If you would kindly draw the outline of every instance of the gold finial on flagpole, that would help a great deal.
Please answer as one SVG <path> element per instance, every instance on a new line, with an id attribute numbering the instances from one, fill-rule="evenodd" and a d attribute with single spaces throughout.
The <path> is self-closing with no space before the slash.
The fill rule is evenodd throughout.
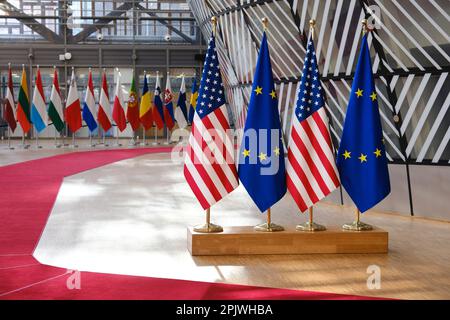
<path id="1" fill-rule="evenodd" d="M 269 21 L 267 17 L 263 17 L 265 18 L 262 18 L 262 22 L 264 31 L 267 31 L 268 29 L 268 27 Z"/>
<path id="2" fill-rule="evenodd" d="M 361 20 L 362 27 L 362 31 L 363 35 L 368 32 L 368 20 L 366 19 L 362 19 L 364 20 Z"/>
<path id="3" fill-rule="evenodd" d="M 213 35 L 216 36 L 216 32 L 217 22 L 218 20 L 216 16 L 212 16 L 214 17 L 211 17 L 211 21 L 212 25 Z"/>
<path id="4" fill-rule="evenodd" d="M 316 20 L 312 19 L 310 20 L 309 21 L 309 22 L 311 34 L 312 39 L 314 39 L 314 33 L 316 22 Z"/>

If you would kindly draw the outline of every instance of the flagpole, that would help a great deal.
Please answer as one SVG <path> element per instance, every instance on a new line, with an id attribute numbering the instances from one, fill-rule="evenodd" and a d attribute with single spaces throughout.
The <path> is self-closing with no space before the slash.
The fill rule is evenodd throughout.
<path id="1" fill-rule="evenodd" d="M 121 146 L 121 144 L 119 142 L 119 136 L 120 132 L 118 131 L 120 131 L 117 126 L 117 131 L 116 142 L 115 146 Z"/>
<path id="2" fill-rule="evenodd" d="M 193 230 L 196 232 L 203 233 L 214 233 L 223 232 L 223 228 L 219 225 L 214 224 L 210 222 L 210 208 L 206 208 L 206 224 L 202 225 L 195 226 Z M 215 37 L 216 33 L 217 17 L 213 16 L 211 19 L 213 34 Z"/>
<path id="3" fill-rule="evenodd" d="M 355 215 L 355 219 L 356 220 L 351 223 L 347 223 L 342 226 L 343 231 L 344 230 L 355 231 L 366 231 L 374 229 L 371 225 L 364 223 L 360 221 L 360 212 L 359 208 L 356 207 Z M 361 21 L 362 25 L 362 36 L 363 36 L 368 32 L 367 19 L 364 19 Z"/>
<path id="4" fill-rule="evenodd" d="M 360 221 L 360 210 L 357 208 L 356 207 L 355 214 L 355 221 L 352 221 L 354 222 L 344 224 L 342 227 L 343 230 L 356 231 L 366 231 L 373 230 L 373 228 L 371 225 L 364 223 Z"/>
<path id="5" fill-rule="evenodd" d="M 92 133 L 89 129 L 89 133 L 90 145 L 91 148 L 95 146 L 93 144 L 92 141 Z"/>
<path id="6" fill-rule="evenodd" d="M 322 231 L 326 230 L 326 227 L 322 225 L 318 224 L 313 221 L 313 207 L 312 205 L 309 209 L 309 221 L 306 222 L 302 224 L 297 225 L 296 228 L 297 231 L 312 231 L 310 232 L 318 231 Z"/>
<path id="7" fill-rule="evenodd" d="M 301 231 L 308 231 L 312 232 L 317 231 L 322 231 L 326 230 L 326 227 L 322 225 L 313 222 L 313 207 L 312 205 L 309 209 L 309 221 L 306 222 L 302 224 L 300 224 L 296 226 L 296 230 Z M 316 21 L 312 18 L 309 22 L 310 27 L 311 39 L 314 40 L 315 31 L 315 27 Z"/>
<path id="8" fill-rule="evenodd" d="M 157 132 L 158 130 L 156 125 L 155 124 L 154 131 L 154 143 L 153 141 L 152 145 L 157 145 L 159 144 L 157 140 Z"/>
<path id="9" fill-rule="evenodd" d="M 135 136 L 136 132 L 133 128 L 130 121 L 130 125 L 132 130 L 132 136 L 130 140 L 128 145 L 129 147 L 136 146 L 138 142 L 135 140 Z M 135 70 L 133 66 L 132 75 L 132 80 L 134 83 L 135 75 Z M 128 111 L 129 99 L 128 97 L 127 108 L 127 113 Z M 139 108 L 139 104 L 137 104 L 137 108 Z M 139 139 L 139 136 L 137 136 L 137 139 Z M 126 117 L 127 118 L 128 118 L 127 114 Z"/>
<path id="10" fill-rule="evenodd" d="M 66 124 L 64 122 L 64 127 L 62 131 L 62 147 L 66 146 L 65 139 L 67 132 L 66 128 Z"/>
<path id="11" fill-rule="evenodd" d="M 39 149 L 43 147 L 39 145 L 39 135 L 36 131 L 36 148 Z"/>
<path id="12" fill-rule="evenodd" d="M 166 127 L 166 142 L 163 144 L 168 145 L 170 144 L 169 137 L 169 130 L 167 126 Z"/>
<path id="13" fill-rule="evenodd" d="M 108 147 L 110 145 L 106 144 L 106 134 L 105 130 L 102 130 L 102 143 L 104 147 Z"/>
<path id="14" fill-rule="evenodd" d="M 42 148 L 39 144 L 39 133 L 37 129 L 36 128 L 35 126 L 34 130 L 36 137 L 36 149 L 38 149 Z M 37 82 L 36 84 L 37 80 L 37 76 L 36 75 L 35 82 L 35 89 L 33 90 L 36 90 Z M 39 65 L 37 65 L 37 72 L 41 72 L 39 70 Z M 32 100 L 31 107 L 34 103 Z M 34 101 L 34 96 L 32 98 Z M 31 76 L 30 77 L 31 79 Z"/>
<path id="15" fill-rule="evenodd" d="M 205 212 L 206 219 L 205 224 L 196 226 L 192 229 L 196 232 L 203 233 L 216 233 L 223 232 L 223 228 L 219 225 L 214 224 L 210 222 L 210 208 L 207 208 Z"/>
<path id="16" fill-rule="evenodd" d="M 114 146 L 118 147 L 122 145 L 119 142 L 120 131 L 119 127 L 116 122 L 116 129 L 117 133 L 116 137 L 116 141 L 114 145 Z M 117 76 L 117 80 L 116 82 L 119 82 L 120 80 L 120 73 L 119 68 L 116 68 Z M 116 92 L 117 95 L 120 93 Z M 119 89 L 122 90 L 120 87 Z M 120 102 L 123 103 L 123 101 Z M 122 105 L 121 108 L 123 108 Z M 117 83 L 116 84 L 117 87 Z M 118 91 L 118 89 L 116 90 Z"/>
<path id="17" fill-rule="evenodd" d="M 58 144 L 57 137 L 57 135 L 59 132 L 56 128 L 55 124 L 53 122 L 55 132 L 54 133 L 54 147 L 56 148 L 60 148 L 61 146 L 62 145 Z M 53 66 L 54 74 L 56 73 L 57 75 L 56 71 L 56 67 L 55 65 Z M 52 89 L 53 91 L 53 88 Z"/>
<path id="18" fill-rule="evenodd" d="M 24 132 L 23 127 L 22 129 L 22 143 L 21 148 L 25 149 L 29 149 L 27 148 L 31 145 L 28 145 L 24 142 L 26 142 L 26 137 L 27 133 Z M 26 65 L 22 64 L 22 77 L 25 70 L 25 66 Z M 29 94 L 29 91 L 26 93 Z M 31 78 L 31 73 L 30 76 Z M 31 108 L 31 103 L 30 106 Z M 29 102 L 30 104 L 30 101 Z"/>
<path id="19" fill-rule="evenodd" d="M 56 131 L 57 131 L 55 127 L 54 138 L 54 147 L 57 148 L 58 148 L 57 141 L 57 136 Z"/>
<path id="20" fill-rule="evenodd" d="M 13 151 L 14 147 L 11 147 L 11 129 L 9 125 L 8 123 L 8 149 Z M 8 66 L 9 72 L 11 72 L 11 64 L 9 61 Z M 16 118 L 15 114 L 13 118 Z M 13 106 L 12 106 L 13 108 L 15 107 Z M 13 120 L 16 121 L 16 119 Z M 14 109 L 13 112 L 14 114 Z M 9 84 L 8 85 L 9 87 Z M 12 92 L 11 93 L 12 95 Z"/>
<path id="21" fill-rule="evenodd" d="M 11 129 L 8 125 L 8 149 L 12 150 L 15 148 L 11 146 Z"/>
<path id="22" fill-rule="evenodd" d="M 166 123 L 166 142 L 162 143 L 165 145 L 169 145 L 170 144 L 169 139 L 169 128 L 167 126 L 167 121 Z M 169 82 L 170 85 L 169 73 L 168 71 L 167 74 L 167 78 Z M 165 103 L 165 97 L 166 93 L 164 93 L 164 105 Z M 165 107 L 166 106 L 162 107 L 165 108 Z M 215 26 L 214 27 L 215 29 Z"/>
<path id="23" fill-rule="evenodd" d="M 136 140 L 135 139 L 135 133 L 136 133 L 133 129 L 134 128 L 131 128 L 132 130 L 132 136 L 128 144 L 129 147 L 136 146 L 137 144 Z M 131 122 L 130 125 L 131 127 Z"/>
<path id="24" fill-rule="evenodd" d="M 284 227 L 280 225 L 273 223 L 271 219 L 271 210 L 270 206 L 267 210 L 267 222 L 257 225 L 254 228 L 255 231 L 266 232 L 275 232 L 284 231 Z"/>
<path id="25" fill-rule="evenodd" d="M 146 141 L 146 135 L 145 128 L 144 125 L 142 129 L 143 135 L 143 140 L 142 138 L 143 142 L 142 141 L 141 145 L 144 146 L 148 145 Z"/>
<path id="26" fill-rule="evenodd" d="M 43 147 L 39 145 L 39 134 L 37 130 L 35 128 L 36 140 L 36 149 L 39 149 Z"/>
<path id="27" fill-rule="evenodd" d="M 265 232 L 275 232 L 284 231 L 284 227 L 281 226 L 271 222 L 271 210 L 270 206 L 267 210 L 267 222 L 265 223 L 260 224 L 254 227 L 255 232 L 256 231 Z M 261 19 L 263 26 L 264 33 L 268 30 L 268 25 L 269 23 L 268 18 L 265 17 Z"/>
<path id="28" fill-rule="evenodd" d="M 154 121 L 155 125 L 154 130 L 154 143 L 153 141 L 152 145 L 159 145 L 157 136 L 158 130 L 158 128 L 156 124 L 156 121 Z M 157 83 L 156 86 L 157 86 L 159 79 L 159 71 L 156 71 L 157 75 L 157 81 L 156 79 Z M 154 108 L 156 108 L 155 104 L 153 107 Z M 153 111 L 155 109 L 152 109 L 152 113 Z"/>
<path id="29" fill-rule="evenodd" d="M 72 132 L 72 148 L 78 148 L 78 145 L 76 145 L 75 138 L 75 132 Z"/>

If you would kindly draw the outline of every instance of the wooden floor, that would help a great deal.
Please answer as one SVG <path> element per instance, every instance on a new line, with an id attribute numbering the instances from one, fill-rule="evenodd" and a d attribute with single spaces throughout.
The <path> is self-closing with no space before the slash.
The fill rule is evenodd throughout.
<path id="1" fill-rule="evenodd" d="M 364 213 L 362 220 L 389 232 L 389 254 L 345 254 L 210 256 L 192 257 L 186 249 L 186 226 L 202 222 L 201 212 L 183 179 L 181 165 L 172 165 L 168 157 L 148 155 L 103 167 L 66 178 L 38 250 L 43 261 L 54 259 L 68 262 L 53 262 L 63 267 L 80 267 L 76 264 L 83 260 L 87 263 L 85 270 L 99 268 L 101 262 L 105 261 L 106 272 L 124 272 L 118 269 L 120 263 L 127 264 L 125 268 L 139 268 L 134 261 L 140 262 L 145 275 L 158 276 L 251 285 L 406 299 L 450 299 L 450 223 L 372 212 Z M 265 216 L 260 214 L 252 204 L 243 190 L 236 190 L 212 211 L 213 220 L 222 225 L 251 225 L 263 221 Z M 317 222 L 330 226 L 338 226 L 353 219 L 354 209 L 321 203 L 315 210 Z M 272 221 L 285 226 L 291 226 L 306 221 L 306 216 L 299 216 L 292 199 L 288 195 L 272 209 Z M 371 264 L 381 267 L 381 289 L 371 290 L 367 288 L 367 269 Z M 114 258 L 103 253 L 100 260 L 88 267 L 90 259 L 109 249 L 105 247 L 115 237 L 120 237 L 120 242 L 115 242 Z M 30 159 L 30 153 L 18 152 L 8 157 L 8 163 Z M 83 216 L 78 211 L 79 201 L 73 198 L 73 191 L 83 190 Z M 124 220 L 124 202 L 133 207 Z M 34 150 L 33 157 L 45 156 L 49 152 Z M 118 190 L 117 184 L 125 181 L 128 190 Z M 141 274 L 139 270 L 131 270 L 129 274 Z M 154 184 L 148 184 L 148 177 L 153 177 Z M 150 210 L 141 208 L 160 208 L 160 211 Z M 89 234 L 91 228 L 95 233 L 95 237 Z M 98 213 L 107 210 L 103 216 Z"/>
<path id="2" fill-rule="evenodd" d="M 194 257 L 195 262 L 199 265 L 214 265 L 220 273 L 221 268 L 227 268 L 240 266 L 235 273 L 227 273 L 226 282 L 318 291 L 353 294 L 404 299 L 450 299 L 450 223 L 437 222 L 378 213 L 369 213 L 370 217 L 364 220 L 389 231 L 390 241 L 389 254 L 332 254 L 257 256 L 210 256 Z M 316 211 L 320 211 L 321 219 L 330 222 L 335 221 L 342 221 L 341 217 L 347 209 L 321 203 Z M 381 289 L 371 290 L 367 288 L 367 267 L 374 264 L 381 268 Z"/>

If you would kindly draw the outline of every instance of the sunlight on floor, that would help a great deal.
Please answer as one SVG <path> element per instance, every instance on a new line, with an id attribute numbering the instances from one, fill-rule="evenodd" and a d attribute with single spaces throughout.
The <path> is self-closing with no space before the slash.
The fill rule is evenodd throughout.
<path id="1" fill-rule="evenodd" d="M 370 213 L 364 216 L 365 221 L 390 231 L 390 253 L 386 255 L 332 255 L 228 256 L 192 257 L 187 250 L 187 226 L 203 223 L 204 213 L 184 179 L 181 164 L 173 165 L 168 154 L 152 154 L 122 161 L 65 178 L 50 217 L 34 254 L 41 263 L 77 270 L 157 277 L 243 284 L 354 294 L 396 297 L 414 297 L 423 295 L 425 288 L 431 292 L 436 289 L 438 295 L 450 292 L 442 287 L 442 281 L 448 279 L 445 275 L 448 265 L 450 248 L 443 254 L 433 270 L 427 270 L 430 277 L 417 278 L 414 272 L 422 272 L 419 261 L 431 261 L 436 255 L 427 249 L 435 243 L 440 243 L 443 248 L 450 244 L 450 224 L 438 224 L 431 222 L 415 221 L 410 218 Z M 256 225 L 265 219 L 241 186 L 211 209 L 212 221 L 224 226 L 241 225 Z M 273 221 L 283 225 L 294 225 L 305 221 L 307 216 L 299 214 L 290 196 L 286 195 L 272 210 Z M 327 225 L 338 225 L 353 219 L 353 211 L 343 207 L 320 205 L 315 210 L 317 220 Z M 372 264 L 379 265 L 383 270 L 383 290 L 369 291 L 366 285 L 367 277 L 366 268 Z M 409 287 L 410 291 L 400 290 L 399 285 Z M 428 238 L 425 233 L 433 234 L 433 239 Z"/>

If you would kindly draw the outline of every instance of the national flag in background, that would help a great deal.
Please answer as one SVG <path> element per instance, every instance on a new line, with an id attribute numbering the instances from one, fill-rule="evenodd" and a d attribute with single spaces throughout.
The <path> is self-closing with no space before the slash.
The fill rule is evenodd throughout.
<path id="1" fill-rule="evenodd" d="M 61 98 L 58 78 L 58 74 L 56 68 L 55 68 L 54 72 L 53 81 L 48 111 L 49 118 L 51 119 L 56 130 L 60 133 L 64 128 L 64 112 Z"/>
<path id="2" fill-rule="evenodd" d="M 151 104 L 151 100 L 147 79 L 147 75 L 144 71 L 144 81 L 141 99 L 140 103 L 139 116 L 141 122 L 144 128 L 147 130 L 151 128 L 153 123 L 153 117 Z"/>
<path id="3" fill-rule="evenodd" d="M 5 100 L 5 108 L 3 116 L 5 121 L 7 122 L 12 132 L 14 132 L 17 126 L 15 115 L 16 111 L 13 89 L 13 83 L 11 66 L 9 63 L 8 78 L 8 85 Z"/>
<path id="4" fill-rule="evenodd" d="M 362 39 L 361 49 L 356 69 L 345 119 L 343 131 L 337 158 L 337 164 L 342 184 L 360 212 L 365 212 L 385 198 L 390 192 L 390 184 L 387 159 L 386 157 L 376 92 L 372 70 L 372 66 L 366 33 Z"/>
<path id="5" fill-rule="evenodd" d="M 300 86 L 298 91 L 296 105 L 293 111 L 291 123 L 291 130 L 288 148 L 288 159 L 286 169 L 288 190 L 302 213 L 333 191 L 340 185 L 329 130 L 329 123 L 325 108 L 325 104 L 320 79 L 320 74 L 317 63 L 313 40 L 309 38 Z"/>
<path id="6" fill-rule="evenodd" d="M 220 68 L 215 45 L 215 39 L 213 34 L 209 41 L 200 87 L 200 93 L 193 122 L 185 157 L 184 172 L 185 178 L 204 210 L 211 207 L 215 203 L 239 186 L 234 158 L 234 146 L 233 139 L 228 131 L 230 128 L 227 109 L 225 102 L 224 90 L 220 73 Z M 211 133 L 217 138 L 212 140 Z"/>
<path id="7" fill-rule="evenodd" d="M 162 129 L 164 126 L 163 104 L 163 103 L 161 99 L 161 87 L 160 82 L 159 73 L 157 73 L 155 89 L 154 94 L 154 105 L 152 109 L 152 111 L 153 119 L 158 129 Z"/>
<path id="8" fill-rule="evenodd" d="M 31 119 L 37 132 L 41 132 L 43 130 L 47 127 L 48 121 L 47 107 L 43 90 L 41 75 L 39 65 L 37 71 L 35 82 L 35 86 L 33 96 L 31 112 Z"/>
<path id="9" fill-rule="evenodd" d="M 169 74 L 167 74 L 166 87 L 164 93 L 164 121 L 168 129 L 170 130 L 174 127 L 174 123 L 175 119 L 174 120 L 173 99 L 173 94 L 171 88 L 170 78 Z"/>
<path id="10" fill-rule="evenodd" d="M 198 96 L 197 80 L 198 79 L 194 78 L 193 82 L 191 95 L 190 98 L 189 118 L 189 124 L 192 124 L 195 112 Z"/>
<path id="11" fill-rule="evenodd" d="M 187 120 L 186 99 L 186 93 L 185 78 L 183 74 L 182 76 L 182 80 L 178 98 L 177 106 L 174 113 L 175 117 L 175 121 L 176 120 L 179 127 L 180 128 L 185 128 L 187 125 Z"/>
<path id="12" fill-rule="evenodd" d="M 91 132 L 95 130 L 98 126 L 96 121 L 95 118 L 95 114 L 98 114 L 97 113 L 94 94 L 94 89 L 92 77 L 92 71 L 90 67 L 88 77 L 88 84 L 86 89 L 84 105 L 83 106 L 82 115 L 85 122 Z"/>
<path id="13" fill-rule="evenodd" d="M 135 77 L 134 72 L 132 76 L 132 81 L 129 93 L 129 96 L 127 106 L 127 111 L 126 115 L 129 122 L 131 126 L 133 131 L 135 131 L 139 128 L 140 124 L 140 120 L 139 113 L 140 112 L 138 104 L 138 98 L 135 83 Z"/>
<path id="14" fill-rule="evenodd" d="M 100 96 L 98 112 L 97 117 L 98 122 L 102 128 L 105 132 L 109 130 L 112 126 L 112 120 L 110 103 L 108 91 L 108 86 L 106 77 L 106 73 L 104 70 L 102 78 L 102 84 Z"/>
<path id="15" fill-rule="evenodd" d="M 239 178 L 249 194 L 261 212 L 267 210 L 283 197 L 286 192 L 286 178 L 281 126 L 278 108 L 277 96 L 275 90 L 266 33 L 264 31 L 259 53 L 248 110 L 246 122 L 244 128 L 244 134 L 240 149 L 240 159 L 238 169 Z"/>
<path id="16" fill-rule="evenodd" d="M 25 67 L 23 67 L 21 79 L 21 85 L 19 91 L 17 109 L 16 117 L 24 133 L 26 133 L 31 129 L 30 112 L 30 107 L 28 93 L 27 79 L 25 69 Z"/>
<path id="17" fill-rule="evenodd" d="M 113 112 L 112 116 L 118 128 L 121 132 L 125 130 L 126 126 L 126 118 L 125 113 L 123 108 L 124 104 L 123 94 L 123 90 L 121 86 L 121 81 L 120 83 L 121 74 L 119 70 L 117 73 L 117 79 L 116 86 L 115 95 L 114 99 Z"/>
<path id="18" fill-rule="evenodd" d="M 79 98 L 74 69 L 72 69 L 72 73 L 71 78 L 69 90 L 66 103 L 65 116 L 68 127 L 73 134 L 82 127 L 81 111 L 81 107 Z"/>

